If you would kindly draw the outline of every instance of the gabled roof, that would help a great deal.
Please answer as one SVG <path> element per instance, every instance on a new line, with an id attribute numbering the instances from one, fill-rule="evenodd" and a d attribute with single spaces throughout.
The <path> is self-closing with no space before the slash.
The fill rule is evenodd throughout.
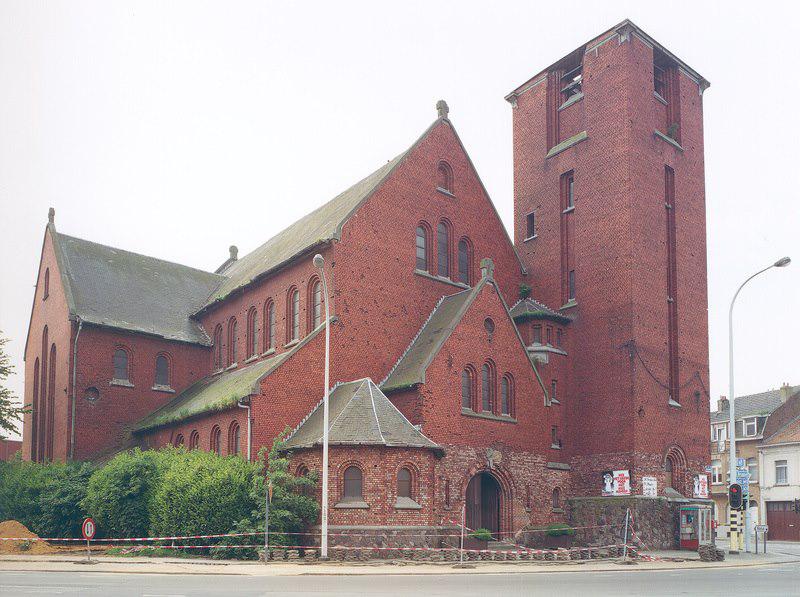
<path id="1" fill-rule="evenodd" d="M 200 325 L 189 317 L 201 306 L 208 295 L 223 279 L 218 275 L 171 262 L 119 249 L 58 233 L 52 223 L 47 226 L 51 234 L 71 318 L 78 318 L 87 323 L 156 335 L 167 339 L 209 345 L 209 338 Z"/>
<path id="2" fill-rule="evenodd" d="M 568 323 L 572 321 L 571 317 L 548 307 L 544 304 L 531 298 L 520 299 L 509 311 L 513 319 L 518 322 L 524 321 L 530 319 L 545 319 L 554 321 L 560 323 Z"/>
<path id="3" fill-rule="evenodd" d="M 778 408 L 784 402 L 781 388 L 751 395 L 736 397 L 734 407 L 736 421 L 746 417 L 759 416 L 767 416 Z M 725 409 L 710 412 L 710 419 L 712 423 L 727 422 L 729 418 L 729 411 Z M 800 391 L 800 386 L 796 386 L 789 390 L 790 394 Z"/>
<path id="4" fill-rule="evenodd" d="M 371 379 L 367 378 L 336 386 L 330 394 L 329 403 L 329 445 L 371 445 L 393 447 L 416 447 L 442 450 L 439 446 L 426 437 L 400 412 L 374 383 Z M 285 449 L 309 448 L 321 444 L 323 435 L 323 410 L 321 402 L 286 440 Z"/>
<path id="5" fill-rule="evenodd" d="M 761 445 L 773 445 L 787 443 L 800 442 L 800 417 L 797 417 L 787 423 L 772 435 L 761 442 Z"/>
<path id="6" fill-rule="evenodd" d="M 233 407 L 240 401 L 259 392 L 261 381 L 273 372 L 284 362 L 304 346 L 323 329 L 325 325 L 320 325 L 290 350 L 243 367 L 239 367 L 205 377 L 192 385 L 159 409 L 147 416 L 136 425 L 134 431 L 141 432 L 170 424 L 196 416 L 212 412 L 225 410 Z"/>
<path id="7" fill-rule="evenodd" d="M 505 301 L 491 278 L 483 277 L 474 287 L 442 298 L 409 346 L 381 384 L 381 388 L 387 392 L 409 388 L 425 382 L 426 370 L 443 346 L 483 288 L 488 284 L 500 300 L 523 350 L 537 380 L 546 396 L 547 391 L 532 360 L 529 355 L 517 328 L 512 319 Z"/>

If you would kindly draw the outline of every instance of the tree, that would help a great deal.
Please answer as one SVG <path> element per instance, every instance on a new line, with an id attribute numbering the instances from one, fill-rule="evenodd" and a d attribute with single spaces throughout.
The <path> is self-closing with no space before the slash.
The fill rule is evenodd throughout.
<path id="1" fill-rule="evenodd" d="M 10 358 L 5 351 L 5 344 L 9 341 L 0 333 L 0 439 L 4 439 L 6 433 L 17 433 L 17 428 L 16 424 L 23 421 L 23 416 L 28 410 L 23 406 L 17 406 L 16 402 L 17 398 L 9 388 L 5 387 L 5 381 L 13 372 L 14 367 L 10 364 Z"/>

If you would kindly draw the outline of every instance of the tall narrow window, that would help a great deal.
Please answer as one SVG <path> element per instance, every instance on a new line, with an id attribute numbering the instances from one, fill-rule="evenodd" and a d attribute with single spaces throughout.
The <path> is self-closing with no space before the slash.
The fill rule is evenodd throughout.
<path id="1" fill-rule="evenodd" d="M 231 455 L 238 455 L 240 451 L 240 428 L 239 423 L 235 421 L 231 423 L 229 428 L 228 443 L 228 453 Z"/>
<path id="2" fill-rule="evenodd" d="M 471 248 L 469 240 L 463 237 L 458 244 L 458 271 L 459 281 L 470 286 L 471 282 Z"/>
<path id="3" fill-rule="evenodd" d="M 311 301 L 311 330 L 315 329 L 322 323 L 322 286 L 321 281 L 317 279 L 312 284 L 310 295 Z"/>
<path id="4" fill-rule="evenodd" d="M 558 402 L 557 391 L 557 380 L 551 380 L 551 389 L 550 398 L 551 402 Z"/>
<path id="5" fill-rule="evenodd" d="M 49 285 L 50 277 L 49 268 L 47 268 L 45 272 L 44 280 L 44 284 L 43 299 L 41 300 L 45 300 L 48 298 L 49 294 Z"/>
<path id="6" fill-rule="evenodd" d="M 439 161 L 437 172 L 438 176 L 438 188 L 449 193 L 453 193 L 453 178 L 452 169 L 448 163 L 443 161 Z"/>
<path id="7" fill-rule="evenodd" d="M 462 371 L 461 385 L 462 401 L 462 408 L 467 409 L 473 409 L 473 404 L 472 390 L 473 386 L 473 376 L 471 370 L 468 368 Z"/>
<path id="8" fill-rule="evenodd" d="M 257 318 L 257 311 L 255 307 L 251 307 L 247 316 L 247 358 L 250 358 L 258 353 L 258 341 Z"/>
<path id="9" fill-rule="evenodd" d="M 185 442 L 184 437 L 183 435 L 179 433 L 175 438 L 173 442 L 174 447 L 179 447 L 183 446 Z"/>
<path id="10" fill-rule="evenodd" d="M 57 361 L 56 356 L 56 347 L 53 343 L 50 348 L 49 363 L 49 371 L 47 409 L 47 430 L 45 436 L 46 441 L 45 458 L 49 461 L 53 461 L 53 446 L 55 430 L 55 390 L 56 368 Z"/>
<path id="11" fill-rule="evenodd" d="M 534 325 L 532 329 L 533 331 L 533 344 L 542 344 L 542 325 Z"/>
<path id="12" fill-rule="evenodd" d="M 290 293 L 289 297 L 288 314 L 287 321 L 288 339 L 290 342 L 299 340 L 300 332 L 300 295 L 299 290 L 293 289 Z"/>
<path id="13" fill-rule="evenodd" d="M 510 375 L 505 375 L 501 381 L 501 414 L 506 415 L 512 415 L 513 393 L 513 382 Z"/>
<path id="14" fill-rule="evenodd" d="M 575 95 L 582 93 L 582 64 L 579 64 L 565 71 L 561 78 L 561 97 L 563 103 Z"/>
<path id="15" fill-rule="evenodd" d="M 487 363 L 483 365 L 481 372 L 481 404 L 483 412 L 492 412 L 494 387 L 494 373 L 491 364 Z"/>
<path id="16" fill-rule="evenodd" d="M 575 270 L 570 270 L 568 276 L 568 300 L 576 300 L 576 287 L 575 274 Z"/>
<path id="17" fill-rule="evenodd" d="M 276 321 L 275 308 L 274 302 L 269 298 L 265 305 L 264 316 L 264 323 L 265 327 L 264 334 L 264 351 L 266 352 L 275 348 Z"/>
<path id="18" fill-rule="evenodd" d="M 213 453 L 220 455 L 221 453 L 221 430 L 219 426 L 215 425 L 211 430 L 210 443 L 210 448 Z"/>
<path id="19" fill-rule="evenodd" d="M 449 231 L 447 223 L 443 221 L 438 224 L 437 231 L 437 266 L 439 275 L 445 277 L 450 277 L 449 246 Z"/>
<path id="20" fill-rule="evenodd" d="M 229 320 L 228 331 L 228 358 L 227 362 L 228 366 L 232 365 L 237 362 L 237 322 L 235 317 L 233 317 Z"/>
<path id="21" fill-rule="evenodd" d="M 574 175 L 570 173 L 567 175 L 566 188 L 566 209 L 574 208 L 575 205 L 574 200 Z"/>
<path id="22" fill-rule="evenodd" d="M 551 446 L 554 447 L 558 447 L 560 444 L 558 436 L 558 427 L 556 426 L 551 426 Z"/>
<path id="23" fill-rule="evenodd" d="M 665 165 L 665 191 L 667 258 L 666 268 L 668 336 L 667 338 L 669 366 L 668 381 L 670 399 L 676 402 L 680 402 L 679 389 L 678 315 L 677 278 L 676 240 L 675 203 L 675 192 L 674 171 L 669 167 Z"/>
<path id="24" fill-rule="evenodd" d="M 554 488 L 552 494 L 552 510 L 561 510 L 561 492 L 559 488 Z"/>
<path id="25" fill-rule="evenodd" d="M 190 434 L 189 442 L 189 446 L 188 446 L 190 450 L 194 450 L 199 448 L 199 434 L 197 430 L 193 430 Z"/>
<path id="26" fill-rule="evenodd" d="M 217 325 L 214 332 L 213 346 L 214 364 L 213 369 L 217 371 L 223 368 L 223 331 L 221 325 Z"/>
<path id="27" fill-rule="evenodd" d="M 162 354 L 156 357 L 155 370 L 155 385 L 158 386 L 168 387 L 170 385 L 169 372 L 169 363 L 168 358 Z"/>
<path id="28" fill-rule="evenodd" d="M 526 215 L 526 238 L 533 238 L 536 234 L 536 221 L 535 212 L 532 212 Z"/>
<path id="29" fill-rule="evenodd" d="M 362 472 L 357 466 L 350 466 L 344 471 L 343 488 L 343 498 L 347 501 L 356 501 L 363 500 L 363 483 Z"/>
<path id="30" fill-rule="evenodd" d="M 118 381 L 129 381 L 129 377 L 128 354 L 126 350 L 120 348 L 115 350 L 113 357 L 114 375 L 114 379 Z"/>
<path id="31" fill-rule="evenodd" d="M 49 337 L 48 326 L 44 326 L 42 334 L 40 379 L 39 396 L 39 400 L 40 414 L 38 418 L 38 428 L 37 432 L 38 438 L 37 452 L 39 461 L 43 461 L 46 457 L 45 451 L 46 435 L 47 409 L 48 362 L 48 357 Z"/>
<path id="32" fill-rule="evenodd" d="M 420 271 L 429 271 L 428 254 L 428 231 L 426 227 L 420 224 L 416 229 L 416 261 L 415 268 Z"/>
<path id="33" fill-rule="evenodd" d="M 775 485 L 788 485 L 788 460 L 775 460 Z"/>
<path id="34" fill-rule="evenodd" d="M 575 285 L 574 254 L 575 250 L 574 233 L 575 224 L 574 219 L 575 215 L 574 204 L 574 171 L 569 171 L 560 176 L 560 198 L 561 214 L 560 218 L 561 246 L 561 277 L 562 301 L 566 303 L 575 299 Z"/>
<path id="35" fill-rule="evenodd" d="M 38 459 L 37 449 L 38 421 L 40 413 L 39 390 L 39 376 L 40 362 L 38 357 L 34 362 L 33 385 L 32 408 L 31 443 L 31 460 L 37 463 Z"/>
<path id="36" fill-rule="evenodd" d="M 407 468 L 402 468 L 398 471 L 397 480 L 397 496 L 399 497 L 412 498 L 412 476 L 410 470 Z"/>

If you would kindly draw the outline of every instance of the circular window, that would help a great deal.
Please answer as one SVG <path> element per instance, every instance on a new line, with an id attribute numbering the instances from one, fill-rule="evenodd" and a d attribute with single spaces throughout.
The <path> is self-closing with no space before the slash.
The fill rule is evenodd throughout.
<path id="1" fill-rule="evenodd" d="M 484 326 L 489 335 L 492 335 L 495 330 L 495 325 L 492 319 L 490 318 L 486 318 L 484 322 Z"/>
<path id="2" fill-rule="evenodd" d="M 99 398 L 99 390 L 95 387 L 88 387 L 84 393 L 84 397 L 87 401 L 91 403 L 95 403 Z"/>

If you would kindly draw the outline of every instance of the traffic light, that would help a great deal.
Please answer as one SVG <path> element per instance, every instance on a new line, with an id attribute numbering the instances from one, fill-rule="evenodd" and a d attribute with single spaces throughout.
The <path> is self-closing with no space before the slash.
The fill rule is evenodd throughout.
<path id="1" fill-rule="evenodd" d="M 729 490 L 729 503 L 731 510 L 737 510 L 741 509 L 742 503 L 742 489 L 740 484 L 735 483 L 730 485 Z"/>

